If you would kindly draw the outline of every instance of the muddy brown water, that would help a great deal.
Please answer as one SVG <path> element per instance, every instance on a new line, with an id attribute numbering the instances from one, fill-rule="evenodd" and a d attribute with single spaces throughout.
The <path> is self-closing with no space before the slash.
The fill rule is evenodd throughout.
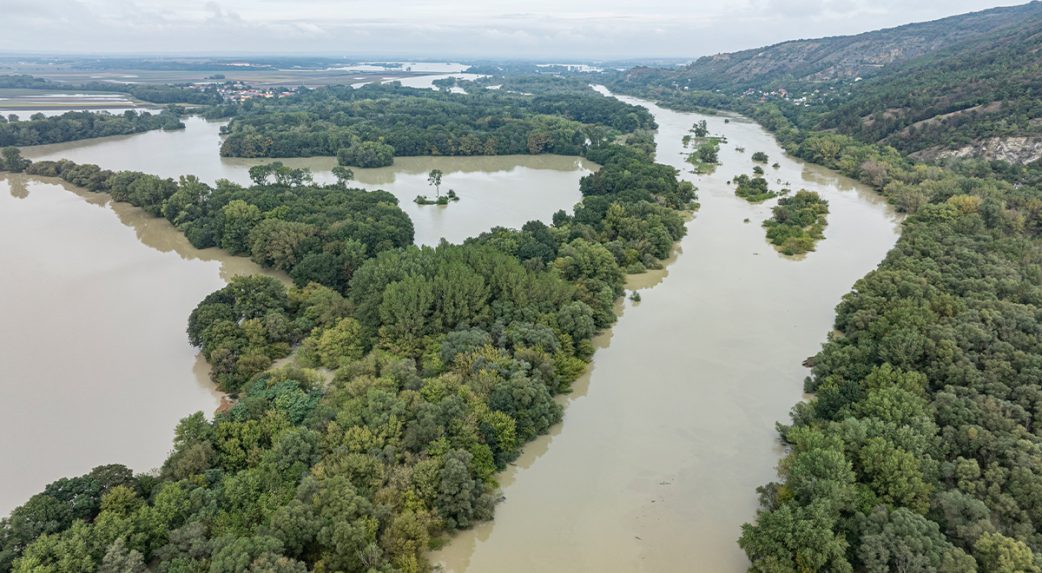
<path id="1" fill-rule="evenodd" d="M 208 293 L 223 286 L 234 275 L 262 272 L 246 258 L 229 256 L 218 249 L 195 250 L 166 220 L 153 218 L 138 209 L 50 178 L 3 175 L 0 184 L 0 266 L 0 407 L 0 513 L 4 515 L 56 478 L 81 474 L 102 463 L 123 463 L 140 472 L 158 466 L 168 453 L 177 420 L 195 411 L 213 412 L 220 400 L 209 381 L 207 365 L 188 344 L 184 328 L 191 309 Z M 531 219 L 549 220 L 557 209 L 569 209 L 580 199 L 578 180 L 597 166 L 576 157 L 540 156 L 398 158 L 393 167 L 355 170 L 358 184 L 369 189 L 385 189 L 395 194 L 415 224 L 417 243 L 434 245 L 442 238 L 457 242 L 498 225 L 517 227 Z M 249 167 L 262 161 L 220 158 L 220 124 L 192 117 L 185 131 L 148 133 L 26 148 L 23 154 L 35 160 L 66 158 L 111 169 L 132 169 L 169 177 L 192 173 L 211 183 L 222 178 L 247 184 Z M 418 194 L 433 194 L 426 175 L 434 168 L 444 171 L 443 193 L 453 188 L 463 199 L 449 206 L 419 206 L 411 201 Z M 332 181 L 332 158 L 286 159 L 289 165 L 313 169 L 317 181 Z"/>
<path id="2" fill-rule="evenodd" d="M 582 158 L 554 155 L 514 155 L 510 156 L 447 157 L 398 157 L 392 167 L 367 169 L 356 168 L 354 185 L 369 189 L 383 189 L 395 195 L 401 207 L 413 221 L 417 244 L 435 245 L 443 238 L 451 242 L 460 242 L 496 226 L 518 227 L 531 220 L 550 221 L 554 212 L 561 209 L 570 210 L 581 198 L 577 182 L 598 166 Z M 23 155 L 34 160 L 68 159 L 80 163 L 92 163 L 111 170 L 133 170 L 174 178 L 191 173 L 211 185 L 220 178 L 248 185 L 250 167 L 273 160 L 223 158 L 219 156 L 221 122 L 208 121 L 198 117 L 185 118 L 186 129 L 167 132 L 162 131 L 24 148 Z M 461 200 L 446 206 L 418 205 L 414 201 L 417 195 L 435 196 L 436 190 L 427 183 L 428 173 L 438 168 L 444 173 L 441 193 L 455 190 Z M 310 168 L 316 181 L 327 184 L 336 181 L 331 172 L 336 163 L 331 157 L 279 159 L 288 166 Z"/>
<path id="3" fill-rule="evenodd" d="M 642 303 L 627 301 L 613 332 L 601 336 L 591 370 L 562 401 L 567 404 L 563 423 L 527 447 L 518 462 L 499 477 L 505 499 L 497 508 L 495 520 L 458 535 L 430 557 L 451 573 L 670 572 L 674 571 L 743 572 L 749 564 L 736 543 L 742 523 L 754 518 L 757 504 L 756 487 L 776 478 L 776 464 L 782 452 L 774 427 L 802 397 L 803 360 L 817 351 L 833 325 L 834 307 L 857 279 L 876 266 L 899 237 L 898 217 L 869 189 L 827 170 L 785 157 L 777 142 L 759 126 L 741 118 L 673 112 L 634 98 L 621 99 L 650 108 L 658 123 L 658 160 L 675 166 L 699 187 L 702 209 L 689 224 L 675 259 L 665 270 L 631 278 L 629 287 L 641 290 Z M 829 226 L 817 250 L 799 261 L 781 256 L 767 244 L 761 222 L 770 215 L 771 202 L 753 206 L 734 196 L 729 178 L 753 170 L 752 152 L 768 152 L 767 177 L 777 189 L 776 179 L 820 193 L 830 202 Z M 728 137 L 720 152 L 722 164 L 712 176 L 691 175 L 681 139 L 699 119 L 705 119 L 712 133 Z"/>
<path id="4" fill-rule="evenodd" d="M 126 204 L 110 204 L 107 196 L 93 194 L 56 180 L 0 173 L 0 313 L 0 462 L 0 515 L 4 515 L 56 478 L 83 474 L 101 463 L 121 463 L 142 472 L 160 464 L 169 450 L 177 420 L 195 411 L 214 412 L 220 397 L 208 380 L 207 365 L 189 344 L 185 332 L 186 318 L 198 301 L 236 275 L 262 272 L 253 262 L 215 249 L 195 250 L 173 226 Z"/>

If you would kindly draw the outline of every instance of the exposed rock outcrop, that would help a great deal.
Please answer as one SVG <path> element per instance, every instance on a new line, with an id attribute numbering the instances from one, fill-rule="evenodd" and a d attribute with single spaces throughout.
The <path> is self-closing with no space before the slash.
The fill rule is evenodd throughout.
<path id="1" fill-rule="evenodd" d="M 929 161 L 933 161 L 951 158 L 976 158 L 1002 161 L 1019 164 L 1031 163 L 1042 159 L 1042 136 L 1011 136 L 1009 137 L 996 137 L 980 141 L 973 144 L 954 149 L 930 148 L 913 154 L 914 158 Z"/>

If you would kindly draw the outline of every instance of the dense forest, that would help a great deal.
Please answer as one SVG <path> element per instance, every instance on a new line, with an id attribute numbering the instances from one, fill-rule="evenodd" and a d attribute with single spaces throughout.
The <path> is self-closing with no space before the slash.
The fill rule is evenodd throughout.
<path id="1" fill-rule="evenodd" d="M 188 339 L 201 347 L 222 387 L 238 397 L 234 405 L 210 422 L 200 413 L 185 418 L 177 428 L 174 449 L 158 475 L 134 475 L 123 466 L 100 466 L 87 475 L 56 481 L 0 522 L 0 571 L 89 571 L 230 572 L 412 572 L 429 570 L 424 553 L 442 535 L 490 517 L 496 500 L 495 473 L 517 456 L 522 446 L 561 418 L 560 406 L 552 399 L 584 371 L 593 352 L 592 335 L 612 324 L 625 273 L 657 267 L 685 232 L 684 212 L 694 207 L 694 187 L 677 179 L 675 169 L 652 162 L 653 143 L 638 137 L 635 146 L 600 140 L 579 149 L 602 168 L 581 181 L 582 200 L 571 214 L 559 211 L 550 225 L 533 220 L 519 229 L 496 228 L 461 245 L 410 247 L 412 228 L 387 194 L 311 185 L 308 173 L 275 165 L 252 171 L 256 185 L 248 190 L 223 182 L 212 188 L 188 176 L 176 182 L 138 173 L 114 173 L 68 162 L 26 163 L 12 148 L 1 155 L 6 164 L 39 175 L 54 175 L 137 205 L 176 224 L 197 245 L 218 245 L 292 274 L 296 287 L 268 277 L 240 277 L 202 301 L 188 320 Z M 291 363 L 271 370 L 273 360 L 288 356 Z"/>
<path id="2" fill-rule="evenodd" d="M 801 110 L 767 97 L 763 101 L 651 83 L 641 86 L 628 77 L 616 87 L 659 98 L 667 105 L 683 109 L 718 107 L 745 112 L 775 133 L 789 153 L 857 178 L 878 190 L 907 217 L 900 240 L 878 269 L 857 283 L 838 308 L 835 329 L 820 353 L 807 361 L 813 368 L 805 387 L 815 397 L 794 407 L 791 422 L 780 429 L 789 452 L 779 465 L 780 481 L 760 487 L 761 509 L 755 522 L 744 527 L 740 543 L 752 562 L 751 571 L 770 573 L 805 571 L 1042 572 L 1042 436 L 1037 418 L 1042 410 L 1042 168 L 969 159 L 934 165 L 918 162 L 894 148 L 877 144 L 877 137 L 816 130 L 823 118 L 838 117 L 880 86 L 904 85 L 910 117 L 926 112 L 931 81 L 981 77 L 957 92 L 959 101 L 993 101 L 993 89 L 1004 84 L 998 71 L 1008 65 L 1009 90 L 1038 78 L 1035 66 L 998 41 L 994 52 L 981 54 L 991 67 L 976 68 L 977 59 L 961 49 L 935 57 L 936 75 L 908 64 L 878 75 L 864 92 L 853 91 L 848 99 Z M 983 136 L 991 135 L 986 123 L 979 123 Z M 923 89 L 908 90 L 906 79 Z M 903 147 L 906 152 L 929 142 Z"/>
<path id="3" fill-rule="evenodd" d="M 772 210 L 772 217 L 763 222 L 768 241 L 785 255 L 797 255 L 813 251 L 817 242 L 824 238 L 824 230 L 827 223 L 828 203 L 816 193 L 800 189 L 794 196 L 781 198 Z"/>
<path id="4" fill-rule="evenodd" d="M 42 114 L 36 114 L 23 121 L 9 121 L 0 117 L 0 146 L 25 146 L 46 144 L 117 135 L 124 135 L 159 129 L 172 130 L 185 128 L 176 110 L 166 110 L 157 114 L 129 110 L 119 115 L 103 112 L 72 111 L 56 116 L 46 117 Z"/>
<path id="5" fill-rule="evenodd" d="M 567 93 L 542 93 L 527 95 L 500 90 L 478 89 L 475 93 L 461 94 L 392 85 L 337 86 L 301 91 L 294 96 L 253 103 L 236 111 L 220 153 L 227 156 L 260 157 L 338 156 L 345 165 L 366 166 L 385 165 L 387 156 L 446 155 L 488 155 L 553 153 L 579 156 L 592 146 L 609 141 L 615 135 L 655 126 L 647 111 L 575 86 Z"/>

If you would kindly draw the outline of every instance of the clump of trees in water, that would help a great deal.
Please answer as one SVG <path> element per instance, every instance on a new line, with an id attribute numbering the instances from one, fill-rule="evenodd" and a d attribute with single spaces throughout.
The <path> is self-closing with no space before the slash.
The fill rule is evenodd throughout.
<path id="1" fill-rule="evenodd" d="M 446 195 L 442 196 L 440 192 L 440 187 L 444 174 L 440 169 L 432 169 L 428 176 L 428 184 L 436 188 L 436 197 L 432 199 L 424 195 L 418 195 L 415 200 L 416 203 L 422 205 L 445 205 L 455 201 L 459 201 L 459 197 L 451 188 Z"/>
<path id="2" fill-rule="evenodd" d="M 24 171 L 27 166 L 32 162 L 22 157 L 20 149 L 16 147 L 10 146 L 0 149 L 0 171 L 5 171 L 18 173 Z"/>
<path id="3" fill-rule="evenodd" d="M 733 180 L 735 187 L 735 195 L 751 203 L 760 203 L 778 196 L 778 193 L 769 189 L 767 180 L 760 176 L 751 177 L 744 174 L 736 176 Z"/>
<path id="4" fill-rule="evenodd" d="M 561 93 L 548 92 L 531 95 L 484 90 L 458 94 L 391 85 L 368 85 L 358 89 L 338 85 L 298 92 L 295 96 L 254 103 L 236 110 L 221 150 L 222 155 L 248 157 L 337 156 L 341 164 L 362 167 L 388 166 L 395 156 L 450 155 L 454 156 L 552 153 L 581 156 L 591 146 L 605 142 L 616 135 L 655 127 L 648 111 L 598 94 L 584 86 Z"/>
<path id="5" fill-rule="evenodd" d="M 199 412 L 178 425 L 173 451 L 157 475 L 132 475 L 123 468 L 100 468 L 85 476 L 56 482 L 0 522 L 0 570 L 124 571 L 195 572 L 270 571 L 421 572 L 432 539 L 491 517 L 495 497 L 495 473 L 516 457 L 523 445 L 561 419 L 561 407 L 552 399 L 583 372 L 593 352 L 592 335 L 613 323 L 625 272 L 656 266 L 685 231 L 683 213 L 693 207 L 694 187 L 677 179 L 675 169 L 654 163 L 645 148 L 603 143 L 586 151 L 602 168 L 581 181 L 582 200 L 573 213 L 557 212 L 551 226 L 534 220 L 519 229 L 494 229 L 461 245 L 402 247 L 397 206 L 382 193 L 353 193 L 342 186 L 316 187 L 275 166 L 250 190 L 222 182 L 212 189 L 188 178 L 175 182 L 138 174 L 113 174 L 65 162 L 32 165 L 31 172 L 56 175 L 117 194 L 181 225 L 186 233 L 241 253 L 259 243 L 264 265 L 303 253 L 328 273 L 316 272 L 292 288 L 265 276 L 238 278 L 200 303 L 189 319 L 188 334 L 208 358 L 222 387 L 237 394 L 236 404 L 209 421 Z M 272 370 L 270 364 L 294 351 L 292 366 Z M 331 380 L 303 366 L 332 370 Z"/>
<path id="6" fill-rule="evenodd" d="M 703 174 L 711 172 L 719 163 L 719 150 L 721 143 L 727 142 L 725 137 L 710 136 L 706 120 L 702 120 L 695 123 L 689 134 L 684 136 L 683 141 L 685 148 L 694 140 L 697 145 L 692 153 L 688 155 L 687 161 L 693 165 L 697 174 Z"/>
<path id="7" fill-rule="evenodd" d="M 796 255 L 813 251 L 817 242 L 824 238 L 824 230 L 827 223 L 828 203 L 815 192 L 800 190 L 794 196 L 781 198 L 772 211 L 772 217 L 764 221 L 768 241 L 785 255 Z"/>
<path id="8" fill-rule="evenodd" d="M 105 112 L 70 111 L 60 115 L 48 117 L 38 113 L 23 121 L 9 121 L 0 119 L 0 146 L 26 146 L 55 143 L 107 136 L 133 134 L 158 129 L 172 130 L 185 128 L 180 119 L 180 112 L 174 109 L 168 109 L 157 114 L 128 110 L 121 114 L 113 114 Z"/>

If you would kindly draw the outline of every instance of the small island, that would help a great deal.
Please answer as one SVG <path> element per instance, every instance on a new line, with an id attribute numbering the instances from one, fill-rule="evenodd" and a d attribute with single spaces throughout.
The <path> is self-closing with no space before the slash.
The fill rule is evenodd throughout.
<path id="1" fill-rule="evenodd" d="M 444 175 L 442 171 L 438 169 L 434 169 L 429 172 L 428 179 L 428 184 L 436 188 L 436 197 L 432 199 L 428 196 L 424 195 L 418 195 L 413 201 L 420 205 L 448 205 L 450 202 L 459 201 L 459 197 L 451 188 L 444 197 L 440 193 L 440 186 Z"/>
<path id="2" fill-rule="evenodd" d="M 694 124 L 690 135 L 684 135 L 684 146 L 687 147 L 693 140 L 698 143 L 693 152 L 689 154 L 687 161 L 693 165 L 695 174 L 704 174 L 711 173 L 719 163 L 719 153 L 720 145 L 727 142 L 726 138 L 721 136 L 710 136 L 706 120 L 702 120 Z"/>
<path id="3" fill-rule="evenodd" d="M 743 174 L 735 177 L 733 181 L 736 186 L 735 195 L 751 203 L 760 203 L 778 196 L 777 192 L 769 190 L 767 180 L 759 176 L 753 177 Z"/>
<path id="4" fill-rule="evenodd" d="M 817 193 L 800 189 L 794 196 L 781 199 L 773 210 L 773 216 L 762 224 L 767 229 L 767 239 L 780 252 L 786 255 L 800 255 L 815 250 L 816 242 L 824 238 L 823 232 L 827 224 L 828 202 Z"/>

